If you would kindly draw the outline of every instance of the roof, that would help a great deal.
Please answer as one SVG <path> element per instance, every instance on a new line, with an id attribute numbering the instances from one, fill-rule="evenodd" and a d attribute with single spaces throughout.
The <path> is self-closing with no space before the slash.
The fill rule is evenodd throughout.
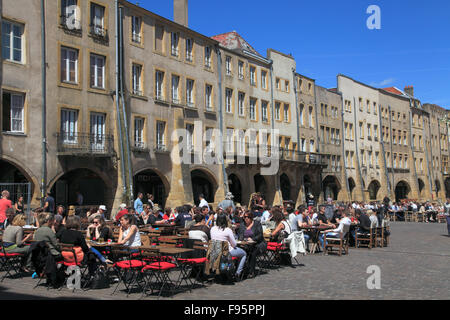
<path id="1" fill-rule="evenodd" d="M 398 95 L 405 95 L 405 93 L 399 89 L 395 87 L 390 87 L 386 88 L 382 88 L 382 90 Z"/>
<path id="2" fill-rule="evenodd" d="M 235 31 L 233 31 L 210 37 L 217 41 L 224 47 L 230 50 L 238 51 L 239 53 L 243 53 L 243 50 L 248 51 L 265 59 L 265 57 L 259 54 L 246 40 Z"/>

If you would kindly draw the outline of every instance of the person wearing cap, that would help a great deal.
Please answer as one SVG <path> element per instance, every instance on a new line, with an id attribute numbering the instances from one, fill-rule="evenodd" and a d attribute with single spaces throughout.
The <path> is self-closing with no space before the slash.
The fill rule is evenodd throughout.
<path id="1" fill-rule="evenodd" d="M 121 217 L 126 214 L 128 214 L 128 212 L 127 205 L 123 203 L 119 206 L 119 211 L 116 216 L 115 219 L 116 222 L 119 222 Z"/>
<path id="2" fill-rule="evenodd" d="M 88 217 L 88 222 L 91 223 L 92 223 L 94 219 L 98 217 L 103 217 L 101 218 L 105 219 L 105 214 L 106 210 L 107 210 L 105 205 L 100 205 L 98 211 L 96 213 L 92 214 Z"/>
<path id="3" fill-rule="evenodd" d="M 232 193 L 231 192 L 227 192 L 227 193 L 224 200 L 219 203 L 218 206 L 224 210 L 225 210 L 229 207 L 232 207 L 234 212 L 235 208 L 235 205 L 233 199 L 234 197 Z"/>
<path id="4" fill-rule="evenodd" d="M 160 213 L 160 209 L 159 207 L 155 205 L 153 209 L 153 214 L 149 216 L 148 221 L 147 219 L 147 224 L 155 225 L 167 223 L 166 222 L 161 216 Z"/>

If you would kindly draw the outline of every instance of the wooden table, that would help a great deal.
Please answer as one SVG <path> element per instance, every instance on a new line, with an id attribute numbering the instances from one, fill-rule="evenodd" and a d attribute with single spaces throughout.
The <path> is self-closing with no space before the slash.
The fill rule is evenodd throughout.
<path id="1" fill-rule="evenodd" d="M 314 226 L 298 227 L 299 231 L 300 230 L 310 231 L 312 234 L 311 239 L 312 245 L 310 251 L 310 253 L 315 253 L 320 244 L 319 241 L 320 232 L 323 231 L 331 229 L 335 229 L 335 226 L 329 226 L 324 225 L 320 226 Z"/>

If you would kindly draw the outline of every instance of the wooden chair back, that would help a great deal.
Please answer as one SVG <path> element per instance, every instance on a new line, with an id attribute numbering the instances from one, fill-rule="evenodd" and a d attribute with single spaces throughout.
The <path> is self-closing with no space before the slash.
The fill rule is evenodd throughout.
<path id="1" fill-rule="evenodd" d="M 173 238 L 169 238 L 161 237 L 159 239 L 159 245 L 169 247 L 176 247 L 178 243 L 178 239 Z"/>

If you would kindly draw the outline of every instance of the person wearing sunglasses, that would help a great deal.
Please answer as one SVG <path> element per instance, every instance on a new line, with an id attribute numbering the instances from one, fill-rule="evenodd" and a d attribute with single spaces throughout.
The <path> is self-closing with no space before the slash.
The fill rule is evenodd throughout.
<path id="1" fill-rule="evenodd" d="M 267 245 L 264 239 L 262 226 L 260 222 L 254 219 L 254 214 L 250 211 L 246 211 L 243 216 L 243 223 L 241 223 L 238 232 L 238 239 L 241 241 L 245 241 L 254 242 L 254 245 L 249 255 L 249 271 L 248 278 L 253 278 L 255 274 L 255 269 L 257 256 L 263 253 L 266 249 Z"/>
<path id="2" fill-rule="evenodd" d="M 88 235 L 92 240 L 97 241 L 102 238 L 106 243 L 109 239 L 114 240 L 113 236 L 113 232 L 111 230 L 106 224 L 105 220 L 101 217 L 98 217 L 94 218 L 93 222 L 88 228 Z"/>

